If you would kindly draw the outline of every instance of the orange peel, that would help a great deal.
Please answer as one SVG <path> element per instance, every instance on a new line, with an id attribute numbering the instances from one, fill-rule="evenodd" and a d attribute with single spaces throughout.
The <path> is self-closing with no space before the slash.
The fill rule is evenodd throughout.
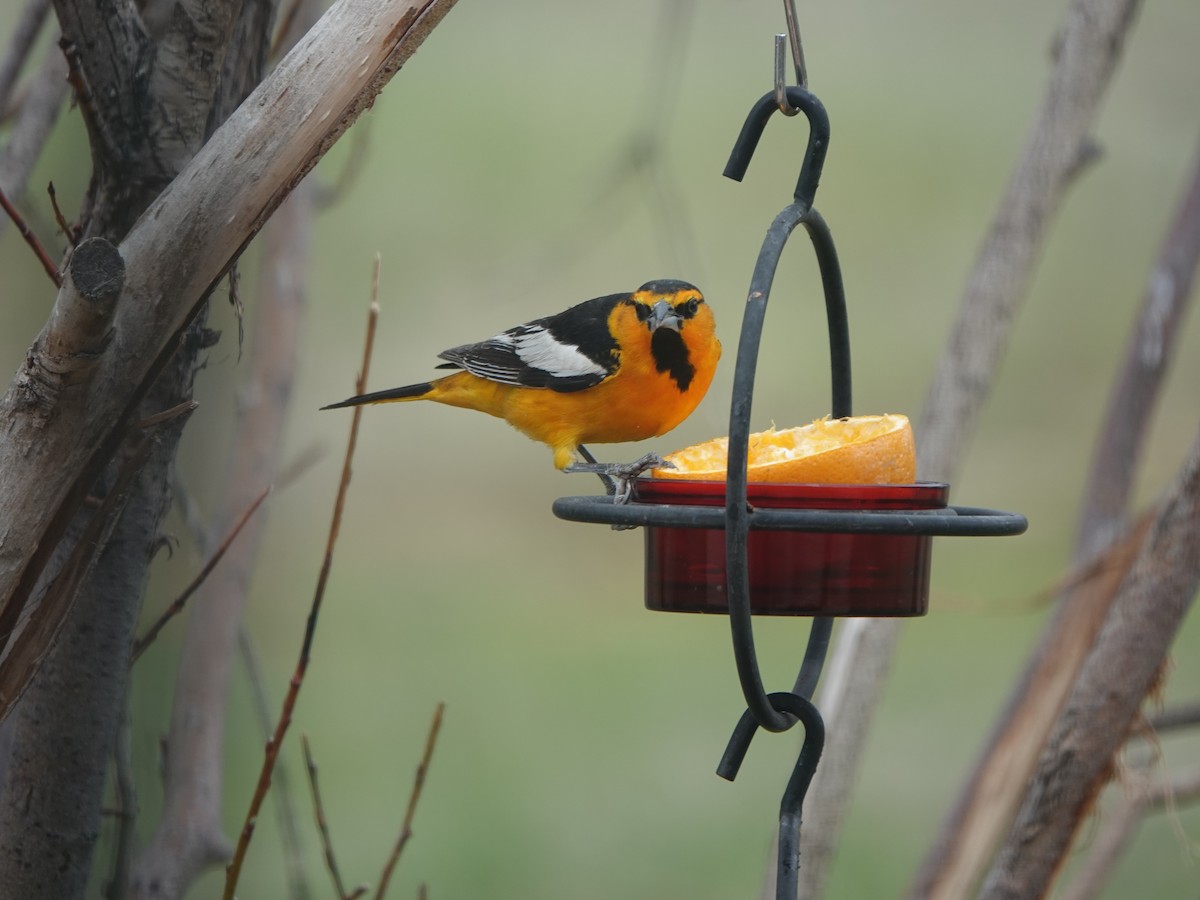
<path id="1" fill-rule="evenodd" d="M 832 419 L 826 416 L 807 425 L 782 430 L 772 429 L 750 435 L 748 459 L 748 482 L 831 484 L 910 484 L 916 480 L 915 444 L 910 422 L 904 414 L 883 414 Z M 655 468 L 650 473 L 653 478 L 725 481 L 729 438 L 722 437 L 688 447 L 665 456 L 676 468 Z"/>

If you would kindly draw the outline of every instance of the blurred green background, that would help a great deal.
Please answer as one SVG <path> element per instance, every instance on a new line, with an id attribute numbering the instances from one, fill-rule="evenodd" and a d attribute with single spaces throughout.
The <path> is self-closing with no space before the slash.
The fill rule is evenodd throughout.
<path id="1" fill-rule="evenodd" d="M 641 535 L 563 522 L 549 513 L 555 496 L 597 491 L 594 481 L 557 474 L 546 451 L 494 419 L 438 406 L 371 409 L 365 417 L 346 516 L 312 661 L 285 753 L 316 895 L 328 890 L 299 760 L 298 734 L 308 733 L 320 766 L 329 820 L 347 882 L 374 881 L 397 832 L 434 704 L 448 703 L 441 740 L 391 897 L 413 897 L 423 881 L 435 898 L 751 897 L 757 894 L 777 805 L 797 750 L 797 736 L 758 738 L 735 785 L 712 774 L 741 706 L 725 620 L 646 613 L 641 607 Z M 343 200 L 318 217 L 309 273 L 311 300 L 287 445 L 290 460 L 318 441 L 324 462 L 269 502 L 270 525 L 247 614 L 274 696 L 281 697 L 295 662 L 324 542 L 349 416 L 316 408 L 350 394 L 359 361 L 373 255 L 382 254 L 382 314 L 370 384 L 377 388 L 429 378 L 436 352 L 599 294 L 631 289 L 651 278 L 682 277 L 699 284 L 715 308 L 728 355 L 706 402 L 675 432 L 645 446 L 601 448 L 606 459 L 670 450 L 726 432 L 732 361 L 746 286 L 765 227 L 791 196 L 806 135 L 800 121 L 773 120 L 743 185 L 719 176 L 746 110 L 771 85 L 772 35 L 784 25 L 778 2 L 673 3 L 667 35 L 660 3 L 460 2 L 315 175 L 337 180 L 357 139 L 368 152 Z M 1104 156 L 1074 188 L 1056 224 L 956 491 L 957 501 L 1023 511 L 1031 529 L 1016 540 L 938 540 L 930 616 L 907 624 L 827 895 L 831 898 L 895 897 L 906 887 L 1046 616 L 1039 594 L 1063 573 L 1094 436 L 1148 269 L 1197 148 L 1200 5 L 1164 0 L 1144 6 L 1098 124 Z M 818 202 L 838 242 L 850 304 L 857 412 L 919 411 L 973 257 L 1042 95 L 1063 4 L 922 2 L 799 4 L 813 89 L 830 109 L 833 139 Z M 799 424 L 827 412 L 829 381 L 819 280 L 801 236 L 779 267 L 759 372 L 754 426 Z M 183 450 L 182 477 L 208 513 L 220 485 L 239 378 L 234 319 L 221 290 L 211 320 L 226 336 L 210 355 Z M 1148 503 L 1171 477 L 1197 427 L 1200 323 L 1192 314 L 1154 426 L 1137 495 Z M 135 671 L 136 744 L 145 836 L 158 812 L 158 739 L 166 729 L 180 627 L 171 627 Z M 1194 847 L 1161 815 L 1143 829 L 1106 896 L 1196 897 Z M 10 227 L 0 241 L 0 363 L 15 370 L 54 299 L 38 266 Z M 85 188 L 88 164 L 78 112 L 65 114 L 33 181 L 34 227 L 53 233 L 40 187 L 52 178 L 69 212 Z M 228 747 L 227 826 L 236 832 L 260 765 L 262 742 L 243 675 L 234 690 Z M 769 689 L 790 686 L 804 646 L 806 622 L 760 621 L 756 632 Z M 261 820 L 239 896 L 284 897 L 284 872 L 273 812 Z M 1192 618 L 1176 646 L 1167 699 L 1195 699 L 1200 625 Z M 160 610 L 201 562 L 185 539 L 183 552 L 160 559 L 146 610 Z M 650 171 L 621 168 L 648 121 L 655 124 L 662 154 Z M 1200 740 L 1166 740 L 1167 764 L 1195 761 Z M 255 248 L 241 266 L 253 330 Z M 1190 841 L 1200 838 L 1200 810 L 1180 815 Z M 220 878 L 213 874 L 192 895 L 213 896 Z"/>

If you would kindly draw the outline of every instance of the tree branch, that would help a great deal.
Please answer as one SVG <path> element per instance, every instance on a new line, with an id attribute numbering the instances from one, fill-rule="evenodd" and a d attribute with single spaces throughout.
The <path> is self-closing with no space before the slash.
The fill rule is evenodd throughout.
<path id="1" fill-rule="evenodd" d="M 253 515 L 270 493 L 271 487 L 269 486 L 260 491 L 241 515 L 194 578 L 147 630 L 144 634 L 135 641 L 131 653 L 131 663 L 135 663 L 155 639 L 164 626 L 173 618 L 179 615 L 192 595 L 197 592 L 224 556 Z"/>
<path id="2" fill-rule="evenodd" d="M 1090 129 L 1119 58 L 1125 36 L 1138 5 L 1137 0 L 1074 0 L 1069 10 L 1046 94 L 967 282 L 959 312 L 925 403 L 917 430 L 919 474 L 922 479 L 953 482 L 998 369 L 1021 301 L 1026 295 L 1042 245 L 1067 190 L 1088 154 Z M 819 898 L 829 869 L 812 860 L 827 860 L 839 837 L 840 818 L 858 768 L 858 761 L 898 638 L 902 620 L 864 620 L 859 646 L 870 648 L 870 661 L 839 640 L 830 663 L 851 673 L 840 699 L 821 697 L 821 707 L 830 724 L 824 756 L 843 761 L 836 771 L 819 769 L 811 789 L 801 852 L 808 862 L 800 896 Z M 950 890 L 948 896 L 966 896 L 962 888 Z M 826 849 L 812 849 L 815 840 Z"/>
<path id="3" fill-rule="evenodd" d="M 8 141 L 0 151 L 0 188 L 13 199 L 23 197 L 29 177 L 53 126 L 66 93 L 66 65 L 59 50 L 55 47 L 50 49 L 41 67 L 32 78 L 28 93 L 8 135 Z M 0 233 L 8 221 L 0 217 Z"/>
<path id="4" fill-rule="evenodd" d="M 1076 558 L 1086 557 L 1110 542 L 1124 526 L 1141 450 L 1149 436 L 1149 422 L 1155 409 L 1164 377 L 1169 369 L 1181 331 L 1179 325 L 1189 305 L 1200 253 L 1200 149 L 1198 145 L 1190 176 L 1145 287 L 1140 310 L 1126 348 L 1125 359 L 1109 399 L 1108 410 L 1092 460 L 1081 513 Z"/>
<path id="5" fill-rule="evenodd" d="M 233 900 L 245 858 L 284 738 L 291 723 L 296 701 L 309 665 L 319 614 L 323 604 L 352 472 L 352 460 L 356 448 L 361 414 L 361 408 L 355 408 L 322 563 L 309 613 L 296 667 L 281 707 L 274 734 L 268 741 L 258 779 L 233 856 L 227 868 L 223 900 Z M 369 311 L 362 367 L 356 381 L 356 394 L 365 392 L 373 349 L 379 307 L 377 299 L 379 263 L 377 258 L 372 286 L 372 298 Z"/>
<path id="6" fill-rule="evenodd" d="M 33 548 L 55 545 L 92 482 L 114 451 L 124 424 L 171 353 L 175 339 L 209 291 L 290 190 L 366 107 L 450 7 L 453 0 L 340 0 L 200 151 L 171 186 L 138 221 L 119 247 L 127 269 L 126 286 L 117 305 L 113 340 L 85 381 L 62 393 L 53 409 L 31 416 L 18 383 L 0 401 L 0 418 L 7 426 L 0 438 L 0 506 L 10 513 L 0 528 L 0 601 L 21 607 L 45 560 Z M 41 363 L 45 331 L 32 346 L 24 371 Z"/>
<path id="7" fill-rule="evenodd" d="M 1114 808 L 1106 810 L 1101 828 L 1092 843 L 1085 861 L 1067 889 L 1062 895 L 1061 900 L 1093 900 L 1105 886 L 1140 824 L 1148 814 L 1200 799 L 1200 767 L 1194 766 L 1160 783 L 1145 786 L 1125 785 L 1120 799 Z"/>
<path id="8" fill-rule="evenodd" d="M 286 766 L 277 765 L 274 773 L 272 794 L 281 841 L 283 845 L 283 864 L 288 884 L 288 900 L 308 900 L 312 895 L 305 868 L 305 857 L 299 834 L 289 771 Z M 270 740 L 274 731 L 273 710 L 276 705 L 270 700 L 259 660 L 244 622 L 238 630 L 238 642 L 240 654 L 249 684 L 264 741 Z"/>
<path id="9" fill-rule="evenodd" d="M 1141 526 L 1129 527 L 1127 538 L 1118 536 L 1130 512 L 1125 508 L 1135 476 L 1145 429 L 1176 343 L 1179 320 L 1200 255 L 1200 152 L 1181 203 L 1164 241 L 1159 259 L 1148 279 L 1139 315 L 1129 339 L 1125 361 L 1110 394 L 1109 412 L 1101 431 L 1091 471 L 1082 493 L 1085 498 L 1074 558 L 1076 569 L 1097 555 L 1098 549 L 1110 543 L 1109 556 L 1119 559 L 1118 570 L 1093 582 L 1069 586 L 1046 626 L 957 805 L 944 824 L 937 848 L 926 862 L 914 893 L 921 897 L 933 879 L 944 879 L 948 896 L 956 896 L 979 877 L 1017 809 L 1041 751 L 1068 694 L 1115 599 L 1118 582 L 1141 542 Z"/>
<path id="10" fill-rule="evenodd" d="M 241 540 L 231 548 L 227 560 L 203 589 L 196 613 L 187 623 L 176 682 L 167 743 L 170 751 L 166 777 L 163 813 L 152 838 L 135 865 L 134 897 L 178 897 L 204 868 L 227 859 L 232 847 L 223 832 L 221 810 L 226 711 L 243 608 L 266 521 L 259 517 L 248 524 Z M 228 463 L 219 515 L 228 522 L 262 484 L 277 481 L 278 459 L 294 377 L 296 349 L 305 301 L 302 273 L 310 244 L 309 189 L 303 185 L 281 208 L 266 228 L 257 322 L 249 354 L 251 370 L 241 391 L 234 431 L 239 436 Z M 148 889 L 153 884 L 166 885 L 156 894 Z"/>
<path id="11" fill-rule="evenodd" d="M 1115 757 L 1128 736 L 1143 700 L 1160 677 L 1162 662 L 1200 586 L 1200 555 L 1196 551 L 1196 534 L 1200 532 L 1200 432 L 1178 476 L 1165 492 L 1163 504 L 1096 640 L 1040 758 L 1020 812 L 985 881 L 981 900 L 1025 900 L 1046 895 L 1080 824 L 1110 774 Z"/>
<path id="12" fill-rule="evenodd" d="M 0 122 L 5 118 L 21 70 L 38 34 L 44 23 L 50 8 L 50 0 L 28 0 L 14 28 L 4 55 L 0 60 Z"/>
<path id="13" fill-rule="evenodd" d="M 168 745 L 179 759 L 167 772 L 165 809 L 153 838 L 138 862 L 138 887 L 158 882 L 176 885 L 180 894 L 203 867 L 217 861 L 211 851 L 219 848 L 224 859 L 230 851 L 220 823 L 226 709 L 242 612 L 265 522 L 259 520 L 236 548 L 223 576 L 212 584 L 203 599 L 204 613 L 189 620 L 177 679 Z M 282 205 L 265 230 L 258 300 L 258 320 L 250 352 L 251 372 L 241 392 L 234 432 L 238 437 L 229 462 L 221 516 L 231 518 L 260 484 L 274 482 L 278 474 L 278 454 L 293 384 L 297 343 L 306 301 L 303 276 L 311 243 L 311 189 L 303 184 Z M 312 4 L 307 2 L 301 34 L 312 26 Z M 289 866 L 293 883 L 304 887 Z M 275 726 L 266 722 L 268 737 Z"/>
<path id="14" fill-rule="evenodd" d="M 42 266 L 47 275 L 57 289 L 62 287 L 63 280 L 56 264 L 50 257 L 44 246 L 0 186 L 0 207 L 15 226 Z"/>
<path id="15" fill-rule="evenodd" d="M 309 745 L 307 735 L 301 735 L 301 744 L 310 786 L 316 822 L 319 831 L 326 867 L 333 881 L 338 900 L 345 900 L 349 896 L 344 884 L 333 847 L 332 840 L 319 788 L 317 766 Z"/>
<path id="16" fill-rule="evenodd" d="M 440 730 L 445 706 L 445 702 L 439 702 L 435 710 L 427 737 L 423 755 L 416 771 L 400 833 L 391 853 L 386 861 L 381 873 L 374 900 L 384 900 L 391 877 L 405 847 L 413 835 L 412 826 L 417 806 L 421 796 Z"/>

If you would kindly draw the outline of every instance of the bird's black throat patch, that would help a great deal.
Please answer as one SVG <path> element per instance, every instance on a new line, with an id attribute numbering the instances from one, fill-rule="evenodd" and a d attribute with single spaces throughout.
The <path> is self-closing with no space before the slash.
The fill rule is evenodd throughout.
<path id="1" fill-rule="evenodd" d="M 695 374 L 695 367 L 690 363 L 688 350 L 679 332 L 666 327 L 655 330 L 651 338 L 651 352 L 654 359 L 657 371 L 668 373 L 682 392 L 687 390 Z"/>

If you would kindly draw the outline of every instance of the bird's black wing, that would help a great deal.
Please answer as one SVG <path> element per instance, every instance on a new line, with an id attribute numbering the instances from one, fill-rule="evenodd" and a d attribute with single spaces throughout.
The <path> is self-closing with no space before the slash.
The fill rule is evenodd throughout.
<path id="1" fill-rule="evenodd" d="M 587 301 L 556 315 L 536 320 L 510 329 L 485 341 L 452 348 L 438 355 L 448 362 L 438 368 L 462 368 L 481 378 L 508 385 L 553 389 L 562 392 L 578 391 L 598 384 L 613 374 L 619 362 L 619 348 L 609 329 L 608 319 L 614 306 L 629 299 L 629 294 L 618 294 Z"/>

